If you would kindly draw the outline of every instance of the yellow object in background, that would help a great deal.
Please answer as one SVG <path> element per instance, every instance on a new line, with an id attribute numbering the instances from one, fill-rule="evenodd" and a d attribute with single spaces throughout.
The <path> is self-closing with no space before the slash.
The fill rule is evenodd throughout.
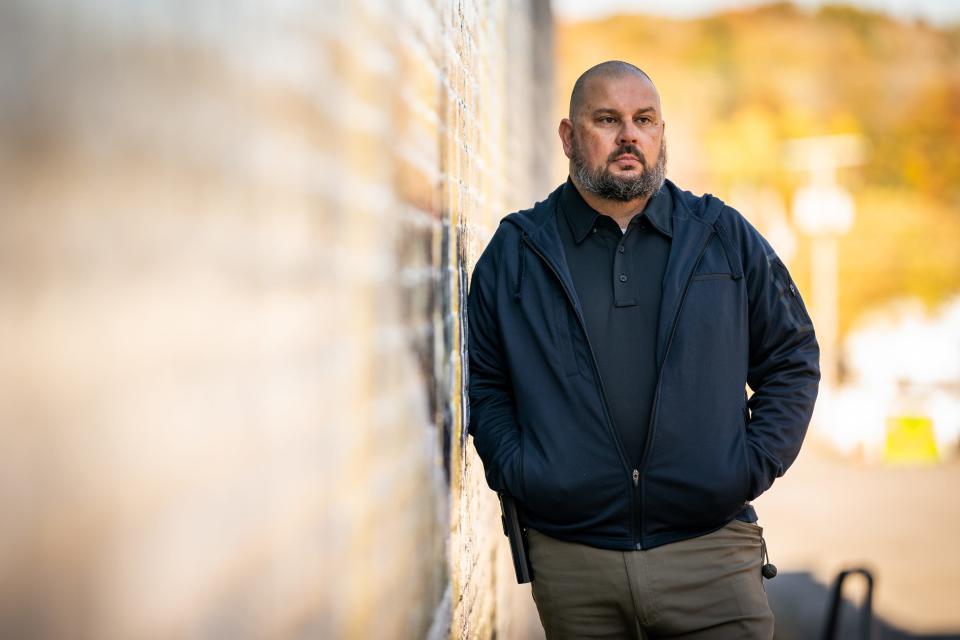
<path id="1" fill-rule="evenodd" d="M 891 464 L 935 464 L 938 460 L 936 441 L 934 435 L 932 419 L 927 417 L 911 415 L 888 417 L 888 423 L 884 461 Z"/>

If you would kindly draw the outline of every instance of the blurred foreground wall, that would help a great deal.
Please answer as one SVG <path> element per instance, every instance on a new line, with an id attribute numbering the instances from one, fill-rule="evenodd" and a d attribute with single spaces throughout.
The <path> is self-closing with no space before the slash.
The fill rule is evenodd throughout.
<path id="1" fill-rule="evenodd" d="M 0 638 L 445 638 L 519 637 L 516 606 L 530 595 L 515 584 L 494 502 L 465 429 L 462 316 L 468 273 L 500 217 L 547 194 L 551 122 L 551 19 L 548 1 L 249 2 L 16 0 L 0 4 Z"/>

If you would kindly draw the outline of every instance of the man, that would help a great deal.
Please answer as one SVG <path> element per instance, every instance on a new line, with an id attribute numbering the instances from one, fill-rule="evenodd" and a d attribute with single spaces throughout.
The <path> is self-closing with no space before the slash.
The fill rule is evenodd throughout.
<path id="1" fill-rule="evenodd" d="M 491 488 L 515 499 L 526 534 L 533 575 L 532 592 L 548 638 L 772 638 L 773 620 L 762 582 L 762 532 L 750 501 L 766 491 L 797 457 L 813 408 L 819 380 L 819 351 L 810 319 L 787 270 L 768 243 L 739 213 L 712 196 L 696 196 L 665 180 L 665 124 L 656 87 L 645 73 L 627 62 L 609 61 L 589 69 L 577 82 L 558 132 L 571 167 L 568 181 L 531 209 L 506 216 L 475 267 L 468 302 L 471 419 L 469 427 Z"/>

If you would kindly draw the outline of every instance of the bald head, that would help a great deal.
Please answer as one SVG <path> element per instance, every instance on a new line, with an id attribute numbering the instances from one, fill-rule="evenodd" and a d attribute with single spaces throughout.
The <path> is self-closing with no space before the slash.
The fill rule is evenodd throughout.
<path id="1" fill-rule="evenodd" d="M 569 117 L 561 119 L 558 130 L 565 154 L 570 161 L 570 177 L 584 197 L 596 197 L 595 205 L 603 207 L 612 202 L 628 203 L 631 208 L 644 203 L 661 187 L 665 176 L 666 151 L 664 134 L 665 124 L 661 111 L 660 96 L 648 75 L 636 66 L 622 61 L 608 61 L 590 68 L 578 79 L 572 92 Z"/>
<path id="2" fill-rule="evenodd" d="M 584 106 L 586 101 L 588 85 L 594 80 L 619 78 L 627 76 L 632 76 L 644 79 L 653 86 L 653 81 L 643 70 L 627 62 L 615 60 L 611 60 L 595 65 L 583 73 L 576 81 L 571 94 L 568 117 L 572 120 L 576 118 Z"/>

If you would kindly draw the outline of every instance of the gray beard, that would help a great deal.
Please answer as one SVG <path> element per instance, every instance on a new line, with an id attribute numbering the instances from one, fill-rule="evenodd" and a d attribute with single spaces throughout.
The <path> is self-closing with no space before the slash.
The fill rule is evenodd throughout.
<path id="1" fill-rule="evenodd" d="M 665 137 L 661 141 L 661 146 L 657 163 L 652 168 L 648 166 L 646 159 L 635 147 L 630 152 L 636 152 L 644 169 L 638 177 L 621 177 L 613 175 L 605 164 L 595 169 L 590 169 L 581 153 L 575 134 L 572 143 L 572 159 L 574 176 L 581 187 L 587 191 L 601 198 L 624 202 L 650 196 L 659 191 L 665 180 L 666 154 Z M 612 156 L 620 155 L 622 151 L 618 150 Z"/>

